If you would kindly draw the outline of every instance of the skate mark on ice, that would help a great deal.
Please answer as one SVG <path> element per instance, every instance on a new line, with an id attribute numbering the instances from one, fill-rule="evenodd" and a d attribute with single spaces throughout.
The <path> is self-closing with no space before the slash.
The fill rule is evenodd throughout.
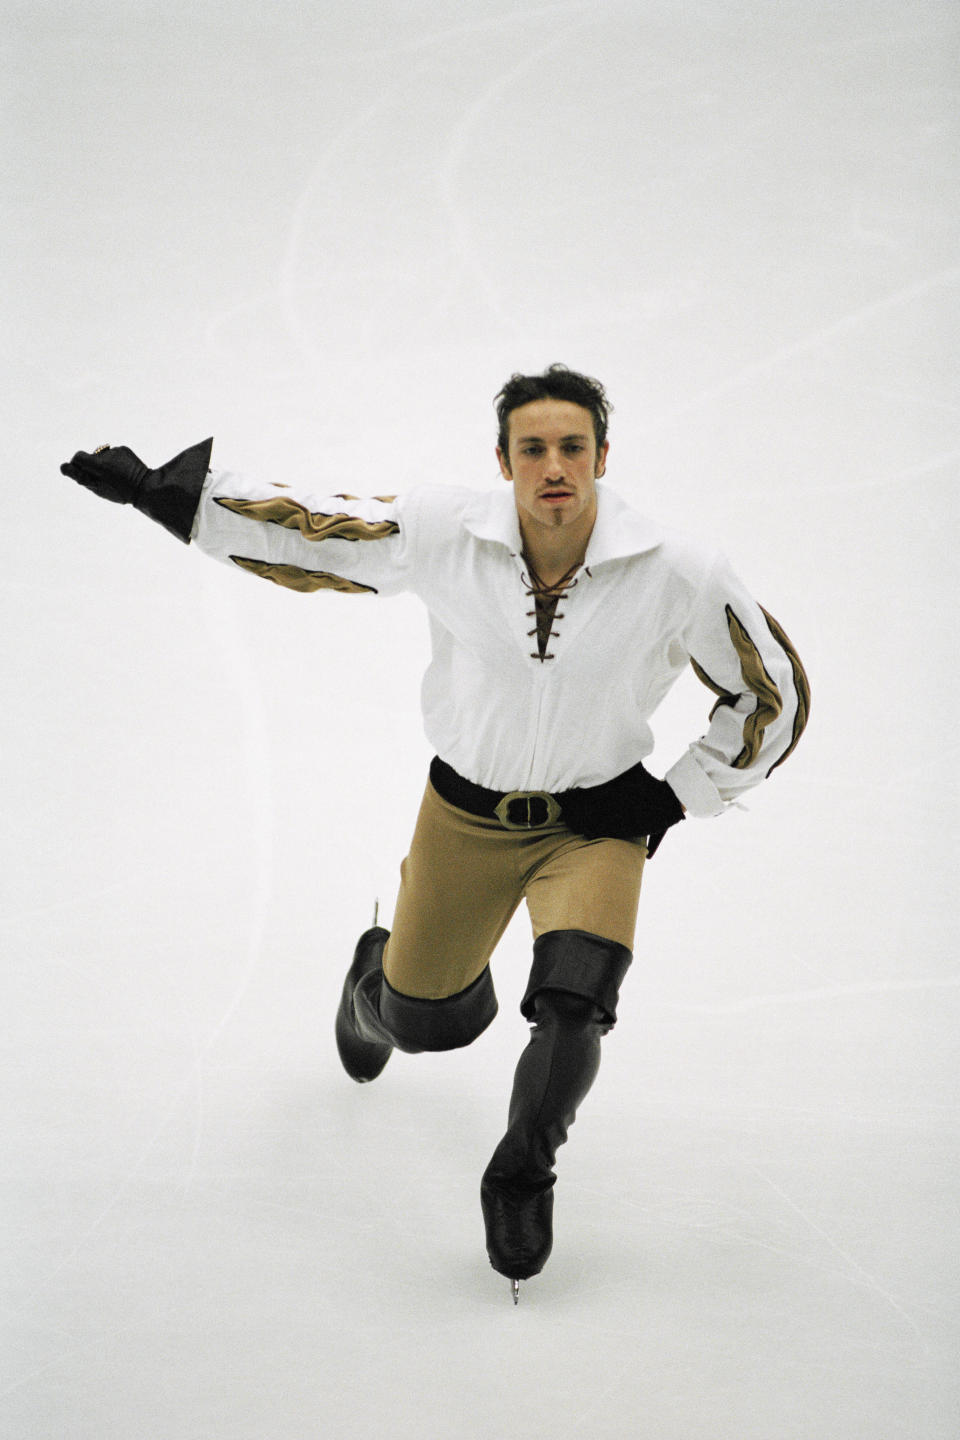
<path id="1" fill-rule="evenodd" d="M 899 409 L 909 406 L 919 410 L 947 414 L 954 417 L 960 416 L 960 405 L 943 397 L 912 390 L 897 390 L 882 386 L 871 385 L 845 387 L 845 393 L 852 395 L 862 395 L 881 400 Z"/>
<path id="2" fill-rule="evenodd" d="M 300 292 L 297 276 L 307 229 L 307 216 L 315 194 L 345 145 L 372 119 L 388 108 L 407 79 L 406 75 L 401 80 L 385 88 L 374 101 L 336 130 L 323 148 L 294 205 L 277 280 L 277 290 L 285 328 L 313 372 L 324 369 L 327 359 L 309 336 L 300 316 L 297 298 Z M 327 192 L 330 197 L 327 209 L 334 212 L 336 201 L 336 186 Z M 318 289 L 329 289 L 333 282 L 333 277 Z"/>
<path id="3" fill-rule="evenodd" d="M 254 847 L 250 863 L 253 883 L 247 888 L 237 887 L 237 892 L 248 895 L 245 962 L 226 1006 L 203 1043 L 204 1054 L 213 1049 L 244 997 L 261 960 L 273 888 L 275 839 L 273 813 L 273 773 L 265 704 L 256 682 L 256 665 L 245 641 L 234 595 L 214 584 L 213 576 L 205 572 L 201 593 L 203 621 L 235 696 L 242 740 L 242 769 L 252 813 L 250 831 Z"/>
<path id="4" fill-rule="evenodd" d="M 945 44 L 954 38 L 955 27 L 948 25 L 922 23 L 918 15 L 918 24 L 881 30 L 872 29 L 859 35 L 844 37 L 833 40 L 820 40 L 816 46 L 816 51 L 823 55 L 850 53 L 869 47 L 884 46 L 893 51 L 899 50 L 906 42 L 919 41 Z"/>
<path id="5" fill-rule="evenodd" d="M 802 483 L 781 489 L 744 489 L 735 491 L 738 499 L 762 498 L 769 499 L 773 493 L 778 500 L 798 497 L 806 500 L 814 496 L 830 497 L 918 484 L 932 480 L 950 467 L 960 464 L 960 450 L 951 450 L 914 463 L 888 475 L 869 476 L 863 479 L 839 484 Z M 947 473 L 942 476 L 943 481 L 953 482 L 955 477 Z"/>
<path id="6" fill-rule="evenodd" d="M 329 134 L 294 203 L 276 281 L 270 289 L 208 315 L 205 327 L 205 342 L 215 354 L 230 356 L 233 350 L 221 344 L 217 335 L 232 319 L 262 310 L 267 313 L 279 310 L 285 329 L 302 357 L 300 370 L 293 365 L 273 372 L 275 378 L 295 378 L 307 361 L 313 368 L 329 366 L 329 359 L 311 339 L 298 311 L 297 300 L 305 295 L 330 293 L 336 285 L 336 270 L 320 281 L 298 281 L 299 261 L 307 228 L 307 216 L 317 192 L 330 195 L 326 210 L 335 223 L 337 218 L 336 164 L 349 141 L 370 122 L 401 97 L 421 72 L 404 71 L 392 84 L 385 82 L 375 99 Z M 393 44 L 327 52 L 322 62 L 331 69 L 353 61 L 387 61 L 402 55 L 423 55 L 473 35 L 593 14 L 580 0 L 550 5 L 437 28 Z M 325 193 L 320 188 L 324 179 L 330 182 Z M 437 297 L 437 310 L 442 310 L 442 297 Z"/>
<path id="7" fill-rule="evenodd" d="M 519 78 L 552 51 L 567 45 L 576 32 L 594 23 L 593 11 L 584 6 L 576 6 L 575 19 L 540 45 L 525 52 L 522 59 L 509 70 L 498 70 L 496 78 L 488 84 L 465 110 L 449 132 L 437 179 L 437 184 L 465 269 L 472 275 L 477 291 L 496 318 L 516 337 L 521 334 L 521 326 L 508 305 L 501 300 L 498 283 L 482 259 L 470 232 L 470 227 L 456 193 L 457 174 L 467 148 L 472 140 L 481 116 L 500 95 L 514 86 Z"/>
<path id="8" fill-rule="evenodd" d="M 922 977 L 910 980 L 865 981 L 842 985 L 745 997 L 739 1000 L 712 1005 L 702 1005 L 661 1001 L 650 1001 L 651 1008 L 676 1012 L 719 1017 L 739 1014 L 762 1008 L 799 1005 L 872 994 L 886 994 L 960 988 L 960 976 L 950 977 Z"/>
<path id="9" fill-rule="evenodd" d="M 870 320 L 922 298 L 936 290 L 955 284 L 960 278 L 960 266 L 950 267 L 865 304 L 834 321 L 828 323 L 750 363 L 723 380 L 707 387 L 679 405 L 671 407 L 639 429 L 638 434 L 645 435 L 655 433 L 746 384 L 775 369 L 786 361 L 815 352 L 833 340 L 854 330 Z"/>
<path id="10" fill-rule="evenodd" d="M 64 1348 L 48 1360 L 17 1379 L 0 1391 L 0 1401 L 5 1400 L 17 1392 L 24 1389 L 64 1363 L 68 1363 L 92 1353 L 102 1355 L 105 1342 L 137 1330 L 137 1325 L 130 1325 L 105 1331 L 89 1341 Z"/>
<path id="11" fill-rule="evenodd" d="M 296 301 L 305 291 L 297 278 L 307 230 L 307 218 L 316 195 L 330 195 L 324 209 L 336 221 L 337 167 L 350 140 L 398 100 L 411 83 L 411 74 L 407 72 L 381 90 L 378 97 L 334 132 L 322 150 L 295 203 L 289 227 L 277 287 L 286 330 L 312 369 L 323 369 L 330 361 L 306 330 Z M 442 163 L 439 181 L 442 192 L 457 160 L 449 161 L 460 136 L 466 137 L 474 119 L 509 82 L 536 62 L 541 55 L 565 43 L 571 33 L 591 22 L 592 12 L 582 3 L 545 6 L 519 16 L 503 15 L 477 25 L 446 27 L 377 52 L 387 58 L 402 51 L 422 53 L 447 41 L 448 36 L 502 28 L 519 19 L 523 24 L 575 16 L 557 35 L 548 24 L 551 39 L 527 54 L 505 77 L 500 71 L 453 129 L 447 160 Z M 448 208 L 464 261 L 479 282 L 477 288 L 497 317 L 515 327 L 496 299 L 495 287 L 469 240 L 454 196 Z M 310 285 L 311 290 L 329 290 L 335 282 L 332 276 L 325 285 Z"/>
<path id="12" fill-rule="evenodd" d="M 755 1207 L 714 1200 L 698 1191 L 667 1192 L 656 1204 L 621 1195 L 616 1198 L 623 1209 L 639 1216 L 654 1229 L 658 1226 L 683 1234 L 695 1235 L 698 1241 L 724 1248 L 732 1246 L 765 1253 L 813 1275 L 840 1280 L 878 1294 L 906 1323 L 919 1340 L 926 1354 L 930 1347 L 912 1316 L 858 1262 L 807 1215 L 788 1195 L 753 1164 L 744 1167 L 756 1175 L 831 1248 L 844 1263 L 839 1265 L 803 1252 L 785 1240 L 781 1241 L 755 1233 L 758 1222 Z M 621 1279 L 593 1285 L 592 1294 L 621 1293 L 628 1282 Z M 609 1206 L 611 1197 L 608 1191 L 584 1187 L 582 1194 L 591 1195 Z"/>
<path id="13" fill-rule="evenodd" d="M 764 1183 L 844 1264 L 839 1266 L 798 1251 L 795 1246 L 750 1232 L 757 1222 L 755 1208 L 748 1206 L 715 1201 L 698 1192 L 679 1191 L 655 1205 L 620 1195 L 619 1202 L 623 1207 L 641 1215 L 649 1222 L 663 1224 L 681 1232 L 695 1233 L 706 1242 L 721 1245 L 733 1244 L 770 1253 L 803 1269 L 823 1276 L 834 1277 L 872 1292 L 896 1313 L 914 1335 L 925 1353 L 929 1352 L 929 1344 L 915 1319 L 900 1303 L 859 1261 L 821 1226 L 779 1185 L 753 1162 L 746 1162 L 744 1168 Z M 617 1290 L 619 1285 L 611 1284 L 604 1288 Z"/>
<path id="14" fill-rule="evenodd" d="M 236 700 L 242 738 L 243 764 L 251 805 L 255 848 L 252 862 L 253 883 L 236 891 L 248 895 L 247 942 L 242 967 L 222 1012 L 201 1043 L 193 1042 L 193 1056 L 188 1072 L 145 1143 L 107 1201 L 55 1267 L 33 1288 L 32 1296 L 49 1286 L 77 1257 L 125 1197 L 163 1135 L 190 1098 L 193 1118 L 191 1156 L 186 1172 L 185 1189 L 191 1184 L 200 1152 L 204 1114 L 203 1066 L 242 1002 L 260 962 L 272 890 L 273 848 L 272 794 L 269 746 L 264 705 L 255 685 L 249 682 L 255 666 L 245 649 L 233 602 L 214 584 L 212 575 L 202 586 L 201 615 L 215 643 L 212 651 L 224 663 Z"/>
<path id="15" fill-rule="evenodd" d="M 893 1295 L 887 1290 L 845 1249 L 796 1202 L 786 1191 L 754 1164 L 748 1163 L 746 1168 L 773 1191 L 803 1222 L 810 1230 L 821 1238 L 844 1262 L 855 1273 L 843 1275 L 849 1282 L 862 1284 L 888 1305 L 906 1324 L 916 1337 L 924 1353 L 929 1353 L 929 1345 L 918 1324 Z"/>
<path id="16" fill-rule="evenodd" d="M 914 796 L 917 782 L 928 780 L 939 780 L 947 766 L 954 766 L 960 763 L 960 745 L 948 744 L 938 747 L 936 752 L 912 764 L 898 765 L 898 775 L 889 779 L 886 788 L 888 792 Z M 824 766 L 819 774 L 803 776 L 804 788 L 831 794 L 838 788 L 851 793 L 863 794 L 864 783 L 861 777 L 852 778 L 836 770 L 831 770 Z"/>
<path id="17" fill-rule="evenodd" d="M 320 61 L 330 69 L 350 62 L 388 60 L 446 46 L 458 39 L 556 19 L 571 13 L 585 13 L 584 0 L 566 0 L 566 3 L 548 4 L 518 11 L 509 11 L 493 15 L 488 19 L 469 20 L 430 30 L 407 39 L 385 44 L 353 49 L 347 48 L 326 51 Z"/>

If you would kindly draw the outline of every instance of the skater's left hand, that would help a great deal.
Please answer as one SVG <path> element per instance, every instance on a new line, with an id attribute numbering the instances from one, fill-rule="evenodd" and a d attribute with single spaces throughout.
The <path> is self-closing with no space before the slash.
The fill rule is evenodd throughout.
<path id="1" fill-rule="evenodd" d="M 560 798 L 563 820 L 571 829 L 590 838 L 611 838 L 634 839 L 648 835 L 648 858 L 657 849 L 667 829 L 685 819 L 685 809 L 667 782 L 650 775 L 641 763 L 600 786 L 578 788 L 564 792 Z"/>

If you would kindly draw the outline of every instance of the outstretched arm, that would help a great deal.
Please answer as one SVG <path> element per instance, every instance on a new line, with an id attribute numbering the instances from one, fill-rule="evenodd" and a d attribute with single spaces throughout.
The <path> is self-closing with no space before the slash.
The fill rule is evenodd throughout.
<path id="1" fill-rule="evenodd" d="M 89 490 L 114 503 L 130 504 L 184 541 L 229 564 L 303 594 L 330 589 L 346 593 L 395 593 L 409 587 L 411 539 L 401 500 L 393 496 L 361 498 L 345 494 L 326 495 L 309 483 L 254 482 L 231 472 L 209 469 L 213 441 L 209 439 L 188 449 L 158 469 L 152 471 L 127 447 L 105 447 L 93 453 L 79 452 L 60 470 Z"/>
<path id="2" fill-rule="evenodd" d="M 343 493 L 330 495 L 316 489 L 308 480 L 285 483 L 254 481 L 231 472 L 214 472 L 205 486 L 194 529 L 194 542 L 209 555 L 282 586 L 305 594 L 330 589 L 346 593 L 395 593 L 409 587 L 411 536 L 402 500 L 395 496 L 359 497 Z"/>

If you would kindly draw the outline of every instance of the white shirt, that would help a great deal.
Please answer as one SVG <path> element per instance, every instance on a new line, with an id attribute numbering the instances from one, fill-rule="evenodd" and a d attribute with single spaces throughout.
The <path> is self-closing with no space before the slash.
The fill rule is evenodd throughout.
<path id="1" fill-rule="evenodd" d="M 208 554 L 306 594 L 329 588 L 384 595 L 410 591 L 422 599 L 429 613 L 433 657 L 421 685 L 424 727 L 430 745 L 459 774 L 490 789 L 559 791 L 602 783 L 649 756 L 654 744 L 649 719 L 689 662 L 718 696 L 707 729 L 664 776 L 690 815 L 716 815 L 768 774 L 793 748 L 806 720 L 809 696 L 802 667 L 780 626 L 757 605 L 723 558 L 655 525 L 604 485 L 598 485 L 598 514 L 583 564 L 560 604 L 545 658 L 539 656 L 513 491 L 422 486 L 398 497 L 360 499 L 323 493 L 306 484 L 255 483 L 229 472 L 212 471 L 205 485 L 191 537 Z"/>

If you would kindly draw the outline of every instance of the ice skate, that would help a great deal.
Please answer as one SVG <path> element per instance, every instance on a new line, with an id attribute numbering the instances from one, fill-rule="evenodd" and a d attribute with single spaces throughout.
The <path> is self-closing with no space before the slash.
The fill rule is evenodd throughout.
<path id="1" fill-rule="evenodd" d="M 512 1187 L 498 1185 L 489 1175 L 485 1175 L 481 1184 L 481 1204 L 485 1225 L 487 1254 L 494 1270 L 511 1280 L 515 1304 L 519 1295 L 519 1282 L 539 1274 L 549 1258 L 553 1242 L 552 1218 L 553 1212 L 553 1187 L 533 1192 Z"/>
<path id="2" fill-rule="evenodd" d="M 336 1018 L 335 1029 L 336 1042 L 341 1061 L 348 1075 L 359 1083 L 366 1083 L 378 1077 L 386 1066 L 394 1047 L 390 1043 L 363 1039 L 357 1028 L 353 995 L 360 980 L 371 971 L 379 968 L 389 931 L 375 925 L 361 936 L 356 948 L 353 960 L 346 976 Z"/>
<path id="3" fill-rule="evenodd" d="M 601 1039 L 615 1025 L 618 990 L 632 958 L 627 948 L 584 931 L 551 931 L 535 941 L 533 969 L 521 1011 L 532 1024 L 529 1042 L 517 1065 L 509 1109 L 508 1128 L 480 1180 L 488 1257 L 493 1268 L 515 1283 L 539 1274 L 552 1252 L 556 1154 L 596 1076 L 600 1062 Z"/>

